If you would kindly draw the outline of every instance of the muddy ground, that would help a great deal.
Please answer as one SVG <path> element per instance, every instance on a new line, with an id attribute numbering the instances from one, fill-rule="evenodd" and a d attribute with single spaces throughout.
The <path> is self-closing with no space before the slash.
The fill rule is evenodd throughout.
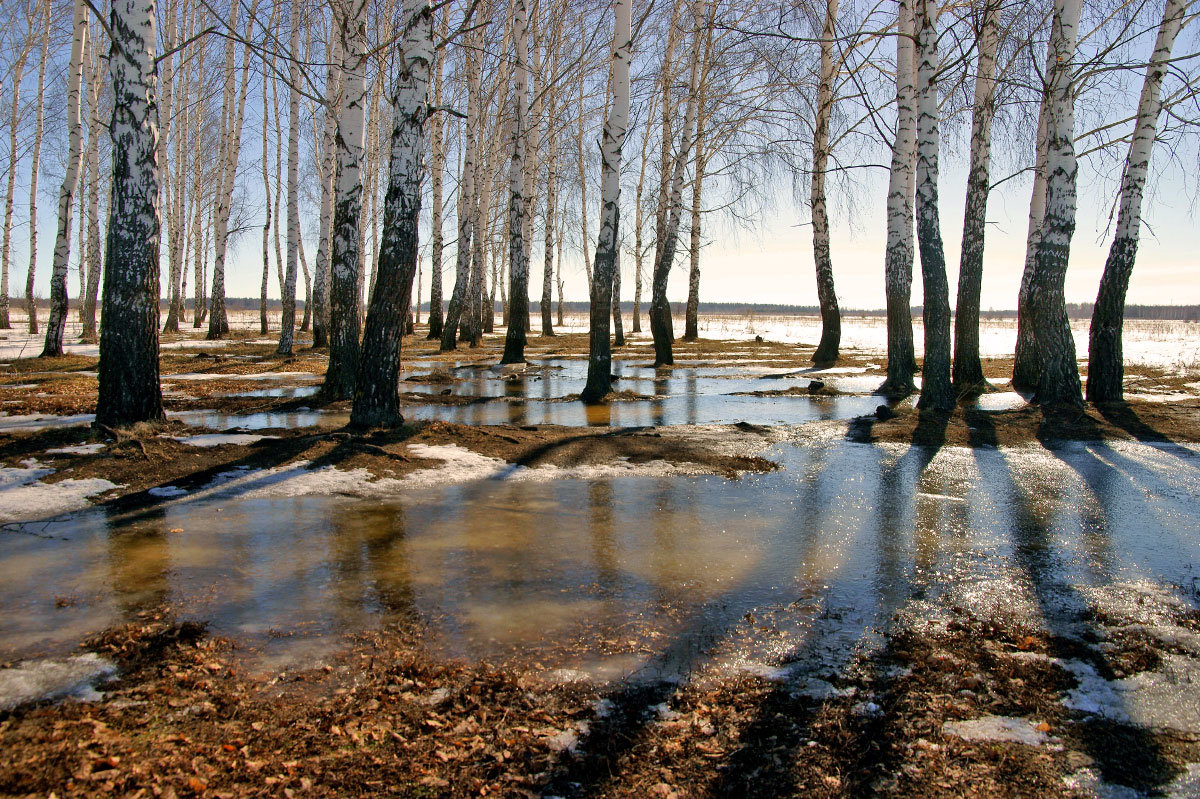
<path id="1" fill-rule="evenodd" d="M 1091 778 L 1143 791 L 1161 790 L 1200 760 L 1198 736 L 1106 721 L 1069 710 L 1061 699 L 1076 683 L 1060 659 L 1086 660 L 1101 674 L 1130 676 L 1156 669 L 1172 645 L 1127 629 L 1126 621 L 1091 616 L 1089 639 L 1032 629 L 949 603 L 937 631 L 898 618 L 881 645 L 838 674 L 821 675 L 828 690 L 804 693 L 788 680 L 743 676 L 675 684 L 559 684 L 505 665 L 434 662 L 424 651 L 420 621 L 349 639 L 340 655 L 317 668 L 268 674 L 243 671 L 236 642 L 209 635 L 201 624 L 177 623 L 169 605 L 80 644 L 110 659 L 121 669 L 100 700 L 26 706 L 0 714 L 0 796 L 399 796 L 403 797 L 1084 796 Z M 625 460 L 691 463 L 727 476 L 776 468 L 757 454 L 725 452 L 665 430 L 414 423 L 394 431 L 264 430 L 262 441 L 197 448 L 175 439 L 207 431 L 173 422 L 116 431 L 79 427 L 0 435 L 0 462 L 12 466 L 32 458 L 57 470 L 49 480 L 95 476 L 122 486 L 99 500 L 138 505 L 157 501 L 147 491 L 157 486 L 199 487 L 234 467 L 268 468 L 300 461 L 365 469 L 376 477 L 399 477 L 437 464 L 411 454 L 411 444 L 452 444 L 514 464 L 572 466 Z M 841 425 L 853 441 L 992 446 L 1070 439 L 1200 442 L 1199 398 L 1165 402 L 1141 400 L 1047 418 L 1035 407 L 986 412 L 965 404 L 950 415 L 921 415 L 903 405 Z M 310 350 L 280 358 L 269 344 L 246 339 L 228 345 L 164 350 L 161 365 L 168 410 L 282 411 L 315 404 L 312 398 L 228 396 L 249 387 L 234 374 L 290 373 L 280 383 L 313 386 L 324 369 L 324 354 Z M 95 357 L 17 360 L 0 369 L 0 408 L 11 414 L 90 414 L 95 404 Z M 675 358 L 694 366 L 746 358 L 746 347 L 784 373 L 810 369 L 811 348 L 774 342 L 678 342 Z M 496 364 L 501 341 L 489 337 L 482 348 L 443 355 L 422 339 L 410 338 L 404 348 L 419 383 L 453 385 L 456 362 Z M 1033 719 L 1043 744 L 967 740 L 946 732 L 945 723 L 988 715 Z M 585 335 L 531 338 L 530 358 L 585 357 Z M 1186 377 L 1140 368 L 1130 375 L 1141 394 L 1189 391 Z M 839 364 L 882 376 L 881 354 L 850 351 Z M 98 453 L 50 455 L 45 450 L 86 443 L 104 444 Z M 984 363 L 989 379 L 1006 379 L 1012 362 L 995 358 Z M 429 390 L 405 393 L 409 402 L 460 401 Z M 1200 616 L 1180 610 L 1175 625 L 1200 633 Z M 645 347 L 617 352 L 631 363 L 648 363 L 652 352 Z M 773 434 L 745 424 L 738 432 L 769 444 Z"/>

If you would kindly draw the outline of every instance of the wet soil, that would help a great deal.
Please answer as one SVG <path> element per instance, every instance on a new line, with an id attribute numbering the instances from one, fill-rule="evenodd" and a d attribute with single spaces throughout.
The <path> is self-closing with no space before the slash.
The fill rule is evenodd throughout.
<path id="1" fill-rule="evenodd" d="M 527 672 L 485 663 L 467 666 L 427 658 L 418 622 L 352 638 L 341 653 L 312 668 L 260 674 L 243 670 L 236 643 L 207 635 L 202 625 L 173 623 L 170 608 L 161 608 L 130 624 L 105 631 L 83 645 L 117 662 L 121 674 L 101 701 L 28 706 L 0 716 L 0 746 L 17 756 L 0 765 L 0 796 L 359 796 L 446 797 L 486 796 L 643 797 L 725 796 L 910 797 L 1075 796 L 1063 779 L 1087 767 L 1109 782 L 1146 791 L 1166 785 L 1200 757 L 1200 741 L 1186 734 L 1166 734 L 1078 715 L 1061 704 L 1075 680 L 1053 658 L 1086 658 L 1105 674 L 1146 669 L 1145 641 L 1116 639 L 1106 648 L 997 623 L 955 607 L 943 629 L 934 633 L 896 623 L 882 648 L 859 656 L 839 674 L 822 675 L 830 689 L 823 698 L 788 682 L 748 676 L 685 683 L 553 684 Z M 1040 746 L 960 738 L 945 732 L 944 723 L 993 715 L 1026 718 L 1048 742 Z"/>

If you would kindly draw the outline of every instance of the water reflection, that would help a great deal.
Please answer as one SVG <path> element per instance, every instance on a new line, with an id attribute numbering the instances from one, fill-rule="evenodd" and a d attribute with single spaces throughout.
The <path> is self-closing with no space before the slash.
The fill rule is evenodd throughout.
<path id="1" fill-rule="evenodd" d="M 410 493 L 384 503 L 318 496 L 270 500 L 217 496 L 173 501 L 149 510 L 121 513 L 100 508 L 38 525 L 9 525 L 0 540 L 0 659 L 72 646 L 85 634 L 167 604 L 180 617 L 209 621 L 215 633 L 243 637 L 269 654 L 288 641 L 291 657 L 312 652 L 297 642 L 333 641 L 343 633 L 418 619 L 428 625 L 430 646 L 453 657 L 527 659 L 601 676 L 665 675 L 717 662 L 736 667 L 798 659 L 833 667 L 848 658 L 866 631 L 880 628 L 905 602 L 987 576 L 1020 574 L 1047 609 L 1063 586 L 1145 577 L 1187 585 L 1200 552 L 1190 511 L 1200 494 L 1200 472 L 1169 467 L 1154 448 L 1028 450 L 880 447 L 834 441 L 818 445 L 782 445 L 770 453 L 784 469 L 733 481 L 704 476 L 510 482 L 494 480 Z"/>

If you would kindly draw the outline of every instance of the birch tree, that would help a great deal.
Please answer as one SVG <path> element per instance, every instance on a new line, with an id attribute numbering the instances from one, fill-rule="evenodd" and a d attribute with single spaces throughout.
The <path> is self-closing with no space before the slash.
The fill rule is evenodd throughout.
<path id="1" fill-rule="evenodd" d="M 158 357 L 159 283 L 159 195 L 157 153 L 156 57 L 156 17 L 154 0 L 112 0 L 109 28 L 113 37 L 109 60 L 114 105 L 110 127 L 113 173 L 106 248 L 99 353 L 96 423 L 112 427 L 163 419 Z"/>
<path id="2" fill-rule="evenodd" d="M 18 157 L 18 136 L 21 116 L 20 109 L 21 85 L 25 66 L 34 41 L 35 20 L 41 4 L 39 0 L 34 0 L 27 14 L 27 35 L 22 39 L 10 72 L 12 83 L 10 110 L 8 121 L 9 154 L 6 173 L 7 177 L 4 210 L 2 240 L 0 244 L 0 329 L 11 329 L 11 324 L 9 316 L 11 239 L 15 199 L 15 185 Z"/>
<path id="3" fill-rule="evenodd" d="M 896 59 L 896 98 L 897 112 L 896 133 L 893 141 L 887 202 L 887 230 L 885 264 L 888 363 L 886 380 L 879 392 L 894 396 L 906 396 L 914 391 L 915 356 L 910 304 L 913 260 L 913 210 L 910 186 L 913 176 L 913 164 L 916 147 L 916 97 L 914 74 L 914 20 L 911 0 L 899 0 L 897 12 Z"/>
<path id="4" fill-rule="evenodd" d="M 335 138 L 338 163 L 335 188 L 330 270 L 329 362 L 320 396 L 327 400 L 349 399 L 353 397 L 359 350 L 359 302 L 358 287 L 360 227 L 363 188 L 361 170 L 364 141 L 366 46 L 365 4 L 359 0 L 343 0 L 334 5 L 342 55 L 341 66 L 342 86 Z"/>
<path id="5" fill-rule="evenodd" d="M 952 381 L 957 394 L 976 393 L 986 389 L 979 351 L 979 312 L 988 196 L 990 191 L 991 130 L 996 108 L 995 89 L 996 55 L 999 42 L 998 17 L 1000 6 L 998 0 L 983 0 L 976 33 L 978 54 L 975 80 L 969 167 L 955 316 L 954 352 Z"/>
<path id="6" fill-rule="evenodd" d="M 443 255 L 444 247 L 443 218 L 444 208 L 443 189 L 445 169 L 446 145 L 444 117 L 439 113 L 434 113 L 430 123 L 431 155 L 431 217 L 430 292 L 427 340 L 440 340 L 443 330 L 444 317 L 443 308 Z M 432 70 L 433 104 L 435 108 L 441 106 L 443 101 L 444 65 L 445 57 L 435 51 L 433 58 Z M 444 39 L 447 27 L 447 15 L 443 10 L 438 19 L 439 35 Z"/>
<path id="7" fill-rule="evenodd" d="M 299 61 L 300 39 L 300 8 L 295 3 L 290 10 L 290 43 L 291 57 L 289 71 L 289 99 L 287 159 L 287 230 L 286 273 L 282 288 L 282 313 L 280 341 L 276 352 L 281 355 L 291 355 L 296 321 L 296 288 L 300 242 L 299 185 L 299 137 L 300 65 Z"/>
<path id="8" fill-rule="evenodd" d="M 82 330 L 80 339 L 84 343 L 94 343 L 98 340 L 96 313 L 103 257 L 100 233 L 100 187 L 103 182 L 100 165 L 100 144 L 102 125 L 100 101 L 106 62 L 101 56 L 96 36 L 89 36 L 89 90 L 88 94 L 89 114 L 87 160 L 87 170 L 91 178 L 87 183 L 87 246 L 85 287 L 82 293 L 80 313 Z"/>
<path id="9" fill-rule="evenodd" d="M 830 150 L 830 128 L 834 102 L 834 82 L 837 71 L 834 53 L 838 7 L 838 0 L 827 0 L 825 19 L 820 41 L 820 66 L 815 121 L 813 132 L 813 162 L 810 189 L 810 202 L 815 270 L 822 325 L 821 338 L 811 360 L 817 364 L 828 364 L 836 361 L 839 354 L 841 335 L 841 319 L 835 290 L 831 254 L 829 220 L 826 199 L 826 176 Z"/>
<path id="10" fill-rule="evenodd" d="M 399 72 L 393 94 L 393 119 L 382 239 L 376 267 L 376 285 L 367 315 L 350 424 L 362 427 L 400 425 L 398 390 L 401 340 L 417 263 L 424 125 L 429 112 L 428 99 L 430 68 L 433 59 L 432 10 L 428 0 L 403 0 L 404 23 Z"/>
<path id="11" fill-rule="evenodd" d="M 916 14 L 918 63 L 917 76 L 917 169 L 916 212 L 917 234 L 921 259 L 923 291 L 924 352 L 921 393 L 918 408 L 944 411 L 953 409 L 955 400 L 951 382 L 951 352 L 949 295 L 938 203 L 939 132 L 938 61 L 937 36 L 938 0 L 918 0 Z"/>
<path id="12" fill-rule="evenodd" d="M 63 354 L 62 346 L 68 310 L 67 289 L 67 275 L 69 264 L 72 223 L 82 155 L 82 91 L 84 54 L 87 44 L 88 22 L 85 0 L 74 0 L 72 43 L 68 68 L 67 120 L 68 134 L 68 150 L 65 171 L 58 198 L 58 225 L 51 277 L 51 305 L 42 357 L 57 357 Z"/>
<path id="13" fill-rule="evenodd" d="M 671 313 L 666 294 L 669 277 L 677 244 L 679 223 L 682 210 L 682 193 L 685 167 L 692 144 L 697 113 L 698 97 L 697 87 L 702 47 L 693 46 L 692 50 L 686 107 L 678 151 L 675 157 L 665 212 L 665 221 L 656 251 L 652 285 L 652 296 L 649 314 L 655 349 L 655 367 L 673 365 L 673 333 Z M 701 33 L 706 15 L 706 0 L 695 0 L 693 6 L 693 42 Z"/>
<path id="14" fill-rule="evenodd" d="M 469 315 L 472 304 L 470 294 L 472 287 L 472 238 L 478 235 L 475 229 L 475 179 L 477 152 L 476 126 L 479 118 L 479 58 L 476 52 L 478 36 L 472 33 L 465 48 L 465 67 L 467 87 L 467 109 L 463 129 L 457 218 L 456 275 L 444 322 L 440 346 L 442 353 L 456 348 L 460 323 L 465 315 Z M 473 245 L 478 248 L 480 244 L 476 240 Z"/>
<path id="15" fill-rule="evenodd" d="M 1089 362 L 1086 388 L 1088 400 L 1095 402 L 1123 400 L 1123 361 L 1122 340 L 1125 298 L 1136 257 L 1141 224 L 1141 208 L 1162 102 L 1162 84 L 1167 71 L 1173 45 L 1182 27 L 1187 4 L 1186 0 L 1167 0 L 1152 55 L 1147 67 L 1122 178 L 1115 234 L 1110 247 L 1092 316 L 1089 335 Z"/>
<path id="16" fill-rule="evenodd" d="M 44 128 L 45 106 L 44 87 L 48 58 L 51 24 L 51 0 L 43 0 L 42 33 L 36 95 L 34 140 L 31 158 L 29 191 L 28 238 L 29 255 L 25 294 L 29 334 L 37 334 L 39 330 L 34 293 L 38 248 L 38 184 Z"/>
<path id="17" fill-rule="evenodd" d="M 225 301 L 225 269 L 229 238 L 229 228 L 242 135 L 247 86 L 249 74 L 248 64 L 243 63 L 240 91 L 236 79 L 234 37 L 229 37 L 226 42 L 224 56 L 224 83 L 221 107 L 221 135 L 218 157 L 216 205 L 214 211 L 214 254 L 211 297 L 209 308 L 207 339 L 213 340 L 222 338 L 229 330 Z M 239 5 L 234 4 L 229 27 L 236 30 Z M 246 25 L 246 37 L 248 41 L 254 21 L 252 15 Z M 243 59 L 250 58 L 248 48 Z"/>
<path id="18" fill-rule="evenodd" d="M 630 62 L 632 55 L 631 0 L 614 0 L 615 26 L 612 56 L 613 98 L 602 141 L 602 210 L 591 285 L 588 377 L 581 398 L 584 402 L 598 402 L 611 392 L 611 355 L 608 318 L 612 302 L 613 282 L 619 248 L 620 184 L 623 146 L 627 135 L 630 100 Z"/>
<path id="19" fill-rule="evenodd" d="M 336 139 L 337 109 L 341 107 L 341 53 L 337 27 L 338 14 L 333 13 L 326 47 L 326 60 L 325 101 L 323 105 L 324 124 L 321 142 L 321 197 L 318 246 L 316 259 L 312 302 L 314 306 L 313 329 L 313 347 L 328 347 L 330 262 L 333 219 L 333 195 L 337 166 L 337 150 Z"/>
<path id="20" fill-rule="evenodd" d="M 501 364 L 524 363 L 524 350 L 528 320 L 528 255 L 525 245 L 525 220 L 527 214 L 525 188 L 525 151 L 528 132 L 529 50 L 529 26 L 525 0 L 514 0 L 514 39 L 516 54 L 514 70 L 512 153 L 510 162 L 509 243 L 510 277 L 510 317 Z"/>
<path id="21" fill-rule="evenodd" d="M 1071 242 L 1075 227 L 1077 162 L 1074 145 L 1074 115 L 1075 87 L 1073 66 L 1082 0 L 1056 0 L 1051 39 L 1051 57 L 1046 66 L 1049 101 L 1047 129 L 1048 146 L 1045 212 L 1030 283 L 1030 309 L 1041 368 L 1035 400 L 1045 407 L 1064 405 L 1082 406 L 1083 400 L 1074 342 L 1065 306 L 1064 287 Z"/>

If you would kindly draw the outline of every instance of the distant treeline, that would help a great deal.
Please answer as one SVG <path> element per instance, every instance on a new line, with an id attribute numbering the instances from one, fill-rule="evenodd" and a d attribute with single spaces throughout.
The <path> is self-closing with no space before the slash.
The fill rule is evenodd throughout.
<path id="1" fill-rule="evenodd" d="M 698 306 L 701 314 L 736 316 L 807 316 L 820 315 L 819 307 L 815 305 L 793 305 L 765 303 L 702 302 Z M 1132 319 L 1200 322 L 1200 305 L 1126 305 L 1125 318 Z M 260 298 L 228 297 L 225 302 L 230 311 L 258 311 Z M 1092 303 L 1067 303 L 1067 312 L 1072 319 L 1091 319 Z M 847 317 L 883 317 L 887 312 L 883 309 L 864 309 L 842 308 L 842 314 Z M 588 312 L 589 306 L 586 301 L 569 301 L 564 303 L 564 311 L 575 314 Z M 980 311 L 983 318 L 1015 318 L 1016 311 L 1011 309 Z M 270 299 L 267 304 L 269 312 L 279 312 L 283 309 L 280 299 Z M 12 297 L 9 306 L 16 309 L 24 307 L 24 297 Z M 684 302 L 672 303 L 673 312 L 681 316 L 684 312 Z M 541 310 L 538 300 L 531 298 L 530 307 L 532 314 Z M 632 313 L 633 301 L 626 301 L 621 303 L 623 312 Z M 40 310 L 49 308 L 49 301 L 39 299 L 36 303 Z M 922 315 L 922 305 L 911 308 L 915 319 Z M 422 315 L 428 312 L 428 302 L 421 302 Z M 303 300 L 298 298 L 297 307 L 303 309 Z M 164 315 L 168 306 L 164 299 L 162 306 Z M 501 305 L 496 303 L 496 314 L 501 312 Z M 646 312 L 648 304 L 644 302 L 642 308 Z"/>

